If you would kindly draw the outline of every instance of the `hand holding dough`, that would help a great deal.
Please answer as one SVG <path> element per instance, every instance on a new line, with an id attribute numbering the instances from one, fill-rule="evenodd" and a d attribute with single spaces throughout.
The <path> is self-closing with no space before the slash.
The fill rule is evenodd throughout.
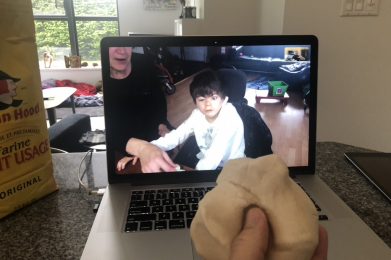
<path id="1" fill-rule="evenodd" d="M 209 260 L 229 259 L 230 248 L 233 240 L 239 233 L 242 227 L 245 209 L 253 205 L 262 208 L 269 221 L 271 236 L 269 248 L 266 259 L 283 260 L 295 259 L 300 260 L 311 259 L 318 242 L 318 216 L 314 205 L 305 193 L 288 175 L 288 168 L 275 154 L 254 159 L 247 158 L 232 160 L 227 163 L 217 179 L 217 186 L 204 197 L 199 204 L 199 208 L 191 226 L 191 236 L 197 251 L 204 259 Z"/>

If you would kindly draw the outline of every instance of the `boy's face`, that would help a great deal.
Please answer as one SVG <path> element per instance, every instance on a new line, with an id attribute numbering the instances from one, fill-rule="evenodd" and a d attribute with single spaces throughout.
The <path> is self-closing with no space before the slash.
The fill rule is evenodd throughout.
<path id="1" fill-rule="evenodd" d="M 215 94 L 208 96 L 198 96 L 196 99 L 196 105 L 199 110 L 204 114 L 207 121 L 211 123 L 214 122 L 218 115 L 223 105 L 225 100 L 217 94 L 213 93 Z"/>

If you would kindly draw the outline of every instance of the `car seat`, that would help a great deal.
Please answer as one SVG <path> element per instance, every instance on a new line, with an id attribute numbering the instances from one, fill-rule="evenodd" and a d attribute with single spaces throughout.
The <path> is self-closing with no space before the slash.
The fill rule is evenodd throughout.
<path id="1" fill-rule="evenodd" d="M 233 69 L 219 69 L 217 72 L 222 84 L 223 89 L 229 98 L 229 102 L 231 102 L 236 109 L 243 122 L 244 128 L 245 150 L 245 155 L 250 158 L 255 158 L 266 155 L 272 154 L 272 135 L 270 130 L 262 118 L 259 112 L 254 108 L 248 105 L 247 100 L 243 97 L 245 96 L 247 79 L 245 73 L 239 70 Z"/>

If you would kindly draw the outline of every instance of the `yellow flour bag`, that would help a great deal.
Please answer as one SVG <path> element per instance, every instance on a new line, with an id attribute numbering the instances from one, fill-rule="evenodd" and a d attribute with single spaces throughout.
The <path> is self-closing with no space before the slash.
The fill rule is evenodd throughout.
<path id="1" fill-rule="evenodd" d="M 0 219 L 13 212 L 56 190 L 57 186 L 53 177 L 53 169 L 47 131 L 41 86 L 34 29 L 34 24 L 31 0 L 0 0 L 0 7 L 1 12 L 0 19 L 0 143 Z"/>

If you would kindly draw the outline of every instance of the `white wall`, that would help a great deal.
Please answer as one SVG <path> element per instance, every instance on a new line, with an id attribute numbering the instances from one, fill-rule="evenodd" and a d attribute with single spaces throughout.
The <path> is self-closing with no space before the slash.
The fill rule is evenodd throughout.
<path id="1" fill-rule="evenodd" d="M 228 0 L 206 0 L 204 3 L 204 34 L 220 35 L 227 34 L 234 34 L 238 35 L 255 34 L 259 31 L 258 16 L 258 0 L 248 0 L 244 1 Z"/>
<path id="2" fill-rule="evenodd" d="M 269 35 L 282 34 L 283 26 L 284 14 L 285 4 L 285 0 L 261 0 L 259 3 L 259 32 L 264 35 Z"/>
<path id="3" fill-rule="evenodd" d="M 82 83 L 80 82 L 96 85 L 96 83 L 102 79 L 101 70 L 100 68 L 62 68 L 64 69 L 56 68 L 51 68 L 49 69 L 40 69 L 41 80 L 51 79 L 62 80 L 71 80 L 78 83 Z"/>
<path id="4" fill-rule="evenodd" d="M 229 34 L 256 34 L 259 30 L 259 14 L 258 12 L 259 0 L 246 0 L 245 2 L 233 0 L 198 0 L 194 1 L 197 5 L 197 15 L 204 19 L 198 19 L 193 23 L 192 19 L 184 19 L 183 35 L 189 35 L 194 34 L 203 35 L 212 34 L 216 35 Z M 152 11 L 144 10 L 142 0 L 118 0 L 119 17 L 120 27 L 120 35 L 126 35 L 130 32 L 152 34 L 175 34 L 175 19 L 178 19 L 181 13 L 181 6 L 178 0 L 177 10 L 172 10 Z"/>
<path id="5" fill-rule="evenodd" d="M 143 6 L 143 0 L 118 0 L 118 7 L 120 30 L 120 35 L 124 36 L 128 35 L 128 32 L 140 33 L 149 34 L 163 34 L 174 35 L 174 20 L 180 17 L 181 11 L 181 5 L 178 0 L 176 10 L 145 10 Z"/>
<path id="6" fill-rule="evenodd" d="M 290 34 L 314 34 L 318 36 L 320 44 L 319 49 L 318 109 L 318 141 L 335 141 L 378 150 L 382 151 L 391 152 L 391 49 L 391 1 L 381 1 L 379 16 L 369 17 L 340 17 L 341 0 L 297 0 L 293 1 L 286 1 L 284 18 L 283 33 Z"/>
<path id="7" fill-rule="evenodd" d="M 244 1 L 228 0 L 205 0 L 203 1 L 199 1 L 200 6 L 197 7 L 203 12 L 199 15 L 204 19 L 199 19 L 195 20 L 191 19 L 185 19 L 181 21 L 178 21 L 182 23 L 181 33 L 175 32 L 182 35 L 253 35 L 259 33 L 259 0 L 248 0 Z"/>

